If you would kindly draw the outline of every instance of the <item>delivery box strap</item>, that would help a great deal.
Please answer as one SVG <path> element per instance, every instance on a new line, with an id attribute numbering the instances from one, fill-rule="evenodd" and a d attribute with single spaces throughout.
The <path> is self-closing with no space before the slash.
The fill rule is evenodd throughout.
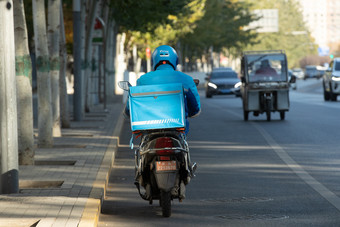
<path id="1" fill-rule="evenodd" d="M 181 90 L 175 90 L 173 91 L 162 91 L 148 92 L 136 93 L 132 93 L 131 96 L 141 96 L 156 95 L 161 95 L 172 94 L 176 94 L 181 92 Z"/>

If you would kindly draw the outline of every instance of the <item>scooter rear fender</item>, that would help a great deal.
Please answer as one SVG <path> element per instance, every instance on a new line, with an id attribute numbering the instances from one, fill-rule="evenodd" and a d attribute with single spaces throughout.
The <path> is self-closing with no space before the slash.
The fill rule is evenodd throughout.
<path id="1" fill-rule="evenodd" d="M 175 185 L 176 181 L 176 178 L 179 177 L 178 171 L 177 170 L 175 171 L 155 171 L 154 173 L 158 187 L 161 190 L 166 191 L 166 192 L 171 190 Z"/>

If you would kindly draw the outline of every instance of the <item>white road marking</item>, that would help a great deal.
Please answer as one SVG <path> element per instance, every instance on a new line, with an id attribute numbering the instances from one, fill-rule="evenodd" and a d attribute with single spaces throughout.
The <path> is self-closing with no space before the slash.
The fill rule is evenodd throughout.
<path id="1" fill-rule="evenodd" d="M 337 209 L 340 211 L 340 198 L 328 189 L 314 178 L 289 156 L 289 155 L 281 146 L 277 144 L 273 138 L 259 125 L 257 123 L 249 122 L 260 132 L 267 142 L 281 159 L 281 160 L 285 162 L 288 167 L 301 179 L 310 186 L 330 203 Z"/>
<path id="2" fill-rule="evenodd" d="M 258 130 L 270 146 L 276 153 L 280 158 L 297 176 L 311 187 L 324 198 L 330 203 L 338 210 L 340 211 L 340 198 L 334 193 L 328 189 L 314 178 L 289 156 L 289 154 L 278 144 L 276 142 L 258 123 L 254 122 L 248 122 L 251 124 Z M 240 117 L 240 114 L 227 109 L 223 109 L 222 107 L 218 106 L 216 107 L 224 110 L 222 111 L 226 111 L 235 116 Z"/>
<path id="3" fill-rule="evenodd" d="M 330 203 L 338 210 L 340 211 L 340 198 L 334 193 L 327 188 L 313 177 L 291 158 L 287 152 L 278 144 L 276 142 L 258 123 L 254 122 L 247 122 L 254 126 L 261 134 L 270 146 L 276 153 L 280 158 L 297 176 L 311 187 L 324 198 Z M 210 105 L 227 112 L 235 116 L 240 117 L 240 113 L 235 113 L 234 111 L 224 108 L 221 106 L 217 106 L 213 104 L 208 102 L 208 105 Z M 327 107 L 340 108 L 331 103 L 323 102 L 318 105 L 327 105 Z"/>

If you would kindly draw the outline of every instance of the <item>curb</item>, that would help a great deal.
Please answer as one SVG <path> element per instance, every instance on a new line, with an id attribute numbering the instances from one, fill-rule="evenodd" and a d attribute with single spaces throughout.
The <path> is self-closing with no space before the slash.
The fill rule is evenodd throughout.
<path id="1" fill-rule="evenodd" d="M 82 216 L 78 225 L 80 227 L 87 227 L 92 226 L 94 227 L 98 225 L 99 216 L 101 211 L 101 206 L 106 196 L 106 189 L 108 185 L 110 173 L 115 159 L 115 154 L 117 150 L 119 143 L 119 136 L 123 127 L 124 119 L 123 110 L 120 114 L 113 132 L 112 138 L 107 148 L 102 161 L 95 180 L 92 186 L 92 189 L 89 197 L 84 209 Z"/>

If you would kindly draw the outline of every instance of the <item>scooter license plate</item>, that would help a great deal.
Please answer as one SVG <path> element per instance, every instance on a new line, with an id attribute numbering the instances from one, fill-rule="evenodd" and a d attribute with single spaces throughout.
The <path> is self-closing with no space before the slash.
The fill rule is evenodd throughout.
<path id="1" fill-rule="evenodd" d="M 175 170 L 177 169 L 176 162 L 177 161 L 157 161 L 156 164 L 156 171 L 170 171 Z"/>

